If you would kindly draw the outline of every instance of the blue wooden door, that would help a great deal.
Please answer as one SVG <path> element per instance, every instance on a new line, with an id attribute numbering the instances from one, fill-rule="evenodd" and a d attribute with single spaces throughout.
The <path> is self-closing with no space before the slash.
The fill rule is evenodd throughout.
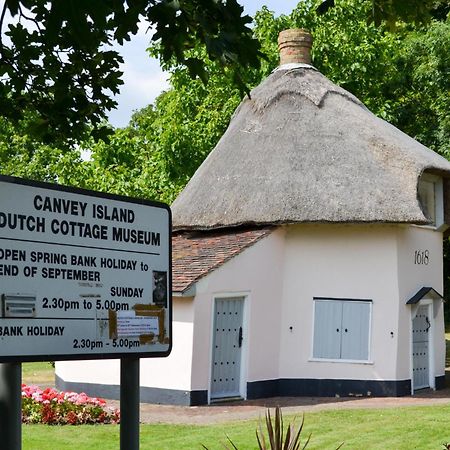
<path id="1" fill-rule="evenodd" d="M 414 390 L 421 389 L 429 387 L 429 332 L 431 325 L 429 317 L 429 305 L 423 305 L 418 308 L 417 313 L 413 320 L 412 332 L 413 346 L 413 384 Z"/>
<path id="2" fill-rule="evenodd" d="M 240 397 L 240 384 L 241 362 L 243 338 L 243 313 L 244 297 L 236 297 L 234 298 L 215 298 L 214 326 L 213 350 L 212 367 L 211 394 L 211 399 L 216 399 L 234 397 Z"/>

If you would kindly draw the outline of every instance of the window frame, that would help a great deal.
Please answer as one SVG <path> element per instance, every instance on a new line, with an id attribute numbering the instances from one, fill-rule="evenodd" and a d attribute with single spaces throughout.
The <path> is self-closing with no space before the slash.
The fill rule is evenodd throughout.
<path id="1" fill-rule="evenodd" d="M 372 299 L 352 298 L 321 297 L 313 297 L 313 313 L 311 345 L 311 356 L 308 361 L 315 362 L 347 363 L 356 364 L 366 364 L 373 365 L 371 350 L 372 344 L 372 325 L 373 303 Z M 342 309 L 342 313 L 343 314 L 344 303 L 361 303 L 368 304 L 369 308 L 367 322 L 367 359 L 355 359 L 333 358 L 322 357 L 314 355 L 316 324 L 316 302 L 321 302 L 339 302 Z M 340 332 L 340 354 L 342 354 L 342 329 Z M 341 324 L 342 325 L 344 318 L 342 314 Z"/>
<path id="2" fill-rule="evenodd" d="M 422 226 L 438 230 L 444 225 L 444 212 L 443 189 L 443 182 L 442 177 L 432 174 L 424 172 L 418 179 L 417 188 L 417 196 L 419 204 L 424 215 L 432 221 L 431 223 Z M 431 217 L 426 213 L 429 212 L 428 201 L 431 196 L 433 203 L 432 208 L 434 213 Z M 427 197 L 426 202 L 421 193 L 421 188 L 427 191 Z M 433 191 L 431 195 L 429 191 L 431 188 L 426 186 L 432 186 Z"/>

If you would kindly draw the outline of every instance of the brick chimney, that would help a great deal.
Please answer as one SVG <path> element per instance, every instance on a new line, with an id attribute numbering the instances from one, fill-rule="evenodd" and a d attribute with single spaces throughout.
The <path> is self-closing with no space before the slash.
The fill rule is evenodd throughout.
<path id="1" fill-rule="evenodd" d="M 292 63 L 302 63 L 311 65 L 311 58 L 312 36 L 307 30 L 301 29 L 289 29 L 280 32 L 278 39 L 278 46 L 280 57 L 280 65 Z"/>

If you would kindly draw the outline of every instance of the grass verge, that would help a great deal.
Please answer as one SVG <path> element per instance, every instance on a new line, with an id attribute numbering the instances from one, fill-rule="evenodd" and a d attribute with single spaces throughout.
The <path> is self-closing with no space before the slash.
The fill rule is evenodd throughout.
<path id="1" fill-rule="evenodd" d="M 442 448 L 442 443 L 450 441 L 450 431 L 449 426 L 450 404 L 443 406 L 409 407 L 378 410 L 336 410 L 305 414 L 305 437 L 312 432 L 312 437 L 308 449 L 332 449 L 344 442 L 343 449 L 392 449 L 403 450 L 417 448 L 422 450 Z M 227 434 L 240 450 L 252 450 L 256 448 L 255 430 L 257 425 L 256 420 L 207 426 L 162 425 L 141 425 L 140 445 L 142 449 L 163 450 L 202 449 L 201 444 L 205 445 L 211 450 L 223 449 Z M 102 426 L 52 427 L 40 425 L 23 426 L 23 450 L 53 450 L 58 447 L 67 450 L 111 450 L 119 448 L 119 426 Z M 294 417 L 285 415 L 285 424 Z"/>
<path id="2" fill-rule="evenodd" d="M 30 363 L 22 363 L 22 383 L 29 385 L 35 385 L 43 387 L 50 387 L 54 386 L 55 382 L 54 368 L 50 364 L 49 362 L 34 362 Z"/>

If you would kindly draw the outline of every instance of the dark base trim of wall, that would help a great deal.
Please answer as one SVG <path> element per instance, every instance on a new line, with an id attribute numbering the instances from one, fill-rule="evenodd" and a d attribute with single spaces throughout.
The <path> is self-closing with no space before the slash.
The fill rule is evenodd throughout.
<path id="1" fill-rule="evenodd" d="M 405 396 L 411 394 L 411 380 L 388 381 L 372 380 L 352 380 L 330 379 L 278 379 L 276 380 L 270 380 L 251 382 L 247 383 L 247 399 L 253 399 L 277 396 L 300 396 L 329 397 L 339 396 L 344 397 L 365 397 L 372 396 L 376 397 Z"/>
<path id="2" fill-rule="evenodd" d="M 388 381 L 372 380 L 348 380 L 326 379 L 274 379 L 247 383 L 247 399 L 254 399 L 280 396 L 319 397 L 333 397 L 337 396 L 346 397 L 392 397 L 406 396 L 411 394 L 411 380 Z M 208 390 L 184 391 L 158 388 L 140 387 L 140 400 L 145 403 L 191 406 L 205 405 L 208 401 Z M 102 397 L 110 399 L 120 399 L 120 385 L 104 385 L 100 384 L 67 382 L 56 375 L 56 387 L 61 390 L 83 392 L 91 396 Z M 440 376 L 435 378 L 436 389 L 443 389 L 445 385 L 445 376 Z"/>
<path id="3" fill-rule="evenodd" d="M 444 389 L 446 387 L 445 384 L 445 375 L 440 376 L 436 377 L 435 378 L 435 386 L 436 390 Z"/>
<path id="4" fill-rule="evenodd" d="M 208 401 L 207 390 L 186 391 L 145 387 L 141 386 L 140 391 L 140 400 L 144 403 L 190 406 L 206 405 Z M 56 375 L 56 385 L 57 389 L 67 391 L 83 392 L 90 396 L 100 397 L 119 400 L 120 398 L 120 386 L 116 385 L 107 385 L 91 383 L 87 383 L 67 382 Z"/>

